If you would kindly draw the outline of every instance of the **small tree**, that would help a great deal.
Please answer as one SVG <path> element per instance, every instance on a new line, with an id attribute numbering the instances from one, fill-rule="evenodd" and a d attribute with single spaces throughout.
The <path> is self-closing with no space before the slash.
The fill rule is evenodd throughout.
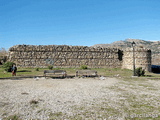
<path id="1" fill-rule="evenodd" d="M 5 48 L 0 48 L 0 56 L 7 56 L 7 52 Z"/>
<path id="2" fill-rule="evenodd" d="M 39 71 L 39 68 L 34 69 L 37 71 Z"/>
<path id="3" fill-rule="evenodd" d="M 135 72 L 137 76 L 144 76 L 145 72 L 144 68 L 143 70 L 142 67 L 137 67 L 139 68 L 136 68 Z"/>
<path id="4" fill-rule="evenodd" d="M 7 50 L 6 52 L 5 48 L 0 48 L 0 65 L 1 65 L 5 62 L 7 61 Z"/>
<path id="5" fill-rule="evenodd" d="M 5 62 L 4 64 L 3 62 L 3 67 L 5 71 L 10 72 L 12 71 L 12 66 L 16 63 L 12 62 Z"/>

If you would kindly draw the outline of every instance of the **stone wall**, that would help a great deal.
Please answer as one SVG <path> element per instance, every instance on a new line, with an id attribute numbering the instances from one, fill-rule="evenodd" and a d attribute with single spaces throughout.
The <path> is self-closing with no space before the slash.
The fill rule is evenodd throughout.
<path id="1" fill-rule="evenodd" d="M 160 65 L 160 53 L 156 54 L 152 54 L 152 65 Z"/>
<path id="2" fill-rule="evenodd" d="M 18 67 L 46 67 L 50 65 L 54 65 L 56 67 L 62 67 L 66 68 L 73 67 L 79 67 L 82 65 L 86 65 L 91 68 L 120 68 L 120 67 L 129 69 L 133 69 L 133 48 L 129 48 L 123 51 L 119 49 L 115 48 L 98 48 L 83 46 L 77 46 L 57 45 L 41 45 L 37 46 L 31 45 L 16 45 L 18 46 L 14 46 L 9 49 L 9 56 L 8 60 L 16 63 Z M 135 60 L 136 68 L 141 67 L 148 71 L 151 71 L 151 50 L 143 48 L 135 48 Z"/>
<path id="3" fill-rule="evenodd" d="M 134 57 L 135 55 L 135 66 L 136 68 L 141 67 L 147 71 L 151 71 L 151 51 L 150 49 L 140 48 L 135 48 Z M 123 59 L 122 68 L 132 69 L 133 71 L 133 48 L 127 48 L 127 49 L 123 51 Z"/>
<path id="4" fill-rule="evenodd" d="M 53 65 L 56 67 L 79 67 L 82 65 L 86 65 L 91 68 L 104 68 L 108 67 L 113 68 L 121 67 L 122 65 L 122 51 L 116 48 L 98 48 L 83 46 L 74 46 L 58 45 L 60 46 L 54 45 L 41 45 L 37 46 L 29 45 L 16 45 L 18 46 L 14 46 L 9 49 L 9 61 L 15 62 L 19 67 L 46 67 L 49 65 Z"/>

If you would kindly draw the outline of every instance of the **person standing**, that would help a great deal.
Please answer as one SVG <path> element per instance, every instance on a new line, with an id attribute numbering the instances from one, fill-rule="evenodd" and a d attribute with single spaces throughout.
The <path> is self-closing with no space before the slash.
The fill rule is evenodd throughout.
<path id="1" fill-rule="evenodd" d="M 16 76 L 17 68 L 15 64 L 14 64 L 12 68 L 12 76 Z"/>

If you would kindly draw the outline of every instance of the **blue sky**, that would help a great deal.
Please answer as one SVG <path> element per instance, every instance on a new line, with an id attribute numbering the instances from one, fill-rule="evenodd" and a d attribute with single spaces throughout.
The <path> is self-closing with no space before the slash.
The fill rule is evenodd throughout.
<path id="1" fill-rule="evenodd" d="M 54 44 L 59 45 L 78 45 L 91 46 L 95 44 L 100 44 L 111 43 L 115 41 L 122 40 L 129 38 L 148 40 L 160 40 L 160 0 L 0 0 L 0 48 L 3 47 L 7 49 L 15 45 L 20 44 L 43 45 L 50 45 Z"/>

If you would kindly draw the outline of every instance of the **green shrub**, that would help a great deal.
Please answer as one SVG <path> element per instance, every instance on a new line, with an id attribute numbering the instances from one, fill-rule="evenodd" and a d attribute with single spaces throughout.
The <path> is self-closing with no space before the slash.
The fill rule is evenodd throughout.
<path id="1" fill-rule="evenodd" d="M 34 69 L 37 71 L 39 71 L 39 68 Z"/>
<path id="2" fill-rule="evenodd" d="M 136 76 L 144 76 L 145 72 L 144 68 L 143 70 L 142 67 L 139 67 L 135 69 Z"/>
<path id="3" fill-rule="evenodd" d="M 63 69 L 62 68 L 56 67 L 52 69 L 57 70 Z"/>
<path id="4" fill-rule="evenodd" d="M 89 68 L 85 65 L 81 65 L 80 69 L 87 69 Z"/>
<path id="5" fill-rule="evenodd" d="M 48 68 L 50 70 L 54 69 L 53 68 L 53 66 L 49 65 Z"/>
<path id="6" fill-rule="evenodd" d="M 5 62 L 3 65 L 4 70 L 8 72 L 11 72 L 12 68 L 12 66 L 16 63 L 10 62 Z"/>

